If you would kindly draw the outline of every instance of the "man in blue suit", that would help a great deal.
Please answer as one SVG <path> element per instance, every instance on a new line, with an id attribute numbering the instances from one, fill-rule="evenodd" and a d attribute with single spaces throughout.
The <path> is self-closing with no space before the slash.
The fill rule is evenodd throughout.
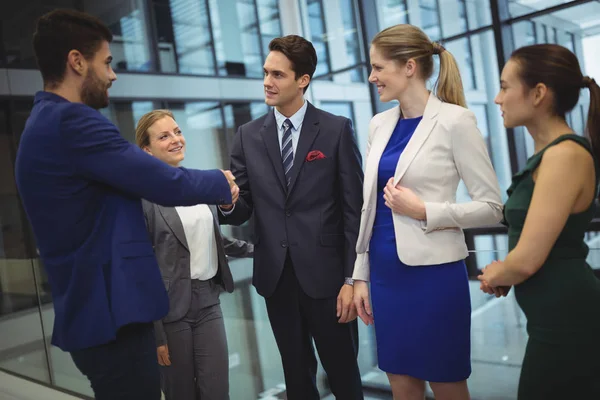
<path id="1" fill-rule="evenodd" d="M 52 344 L 70 353 L 79 370 L 88 377 L 97 400 L 160 400 L 159 373 L 152 321 L 162 319 L 168 312 L 169 304 L 144 221 L 141 198 L 166 206 L 188 206 L 200 203 L 231 204 L 238 195 L 231 173 L 218 170 L 202 171 L 171 167 L 125 141 L 115 126 L 96 110 L 108 106 L 108 90 L 116 76 L 111 67 L 110 43 L 113 35 L 100 20 L 86 14 L 69 10 L 56 10 L 39 18 L 33 43 L 38 65 L 44 81 L 44 91 L 38 92 L 20 143 L 16 163 L 16 181 L 46 269 L 53 296 L 55 316 Z"/>

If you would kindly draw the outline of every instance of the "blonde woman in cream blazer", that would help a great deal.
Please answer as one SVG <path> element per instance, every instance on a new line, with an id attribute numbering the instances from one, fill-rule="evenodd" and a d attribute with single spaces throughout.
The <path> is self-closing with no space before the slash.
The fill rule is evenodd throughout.
<path id="1" fill-rule="evenodd" d="M 354 299 L 360 318 L 367 324 L 375 322 L 379 367 L 387 373 L 396 399 L 424 399 L 425 381 L 429 381 L 437 399 L 469 399 L 466 380 L 470 374 L 470 297 L 465 263 L 467 250 L 462 229 L 496 223 L 502 218 L 500 190 L 484 141 L 477 127 L 474 114 L 466 109 L 459 72 L 452 55 L 437 43 L 432 43 L 420 29 L 410 25 L 398 25 L 380 32 L 371 43 L 372 72 L 369 81 L 377 85 L 381 101 L 399 100 L 400 105 L 373 117 L 369 128 L 364 185 L 364 197 L 354 273 Z M 437 96 L 427 90 L 425 82 L 433 73 L 432 55 L 440 55 L 440 73 Z M 456 204 L 456 190 L 462 179 L 473 201 Z M 373 307 L 372 313 L 369 301 L 369 280 Z"/>

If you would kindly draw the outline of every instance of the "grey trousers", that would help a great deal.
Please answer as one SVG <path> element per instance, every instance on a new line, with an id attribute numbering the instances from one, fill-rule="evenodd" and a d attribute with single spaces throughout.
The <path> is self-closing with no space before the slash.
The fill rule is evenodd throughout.
<path id="1" fill-rule="evenodd" d="M 166 400 L 229 400 L 229 377 L 228 350 L 224 322 L 218 298 L 219 294 L 219 287 L 211 281 L 202 281 L 192 280 L 192 299 L 190 307 L 185 317 L 179 321 L 163 324 L 166 333 L 171 365 L 161 367 L 161 385 L 165 394 Z"/>

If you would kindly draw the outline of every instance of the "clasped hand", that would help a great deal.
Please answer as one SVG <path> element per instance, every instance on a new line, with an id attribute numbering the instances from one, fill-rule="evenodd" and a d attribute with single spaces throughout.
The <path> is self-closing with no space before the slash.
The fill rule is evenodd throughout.
<path id="1" fill-rule="evenodd" d="M 426 210 L 424 202 L 411 190 L 400 185 L 394 186 L 393 182 L 393 178 L 390 178 L 387 183 L 384 189 L 384 195 L 385 205 L 391 209 L 395 213 L 413 218 L 419 220 L 426 220 Z"/>
<path id="2" fill-rule="evenodd" d="M 482 274 L 477 277 L 481 282 L 480 289 L 485 293 L 493 295 L 497 298 L 504 296 L 507 296 L 510 290 L 510 286 L 496 286 L 496 278 L 500 269 L 504 267 L 503 262 L 497 261 L 492 261 L 492 263 L 487 266 L 482 270 Z"/>
<path id="3" fill-rule="evenodd" d="M 231 191 L 232 203 L 228 205 L 221 205 L 220 208 L 224 210 L 231 210 L 233 206 L 237 201 L 239 197 L 239 188 L 235 182 L 235 176 L 228 170 L 221 170 L 225 176 L 229 184 Z"/>

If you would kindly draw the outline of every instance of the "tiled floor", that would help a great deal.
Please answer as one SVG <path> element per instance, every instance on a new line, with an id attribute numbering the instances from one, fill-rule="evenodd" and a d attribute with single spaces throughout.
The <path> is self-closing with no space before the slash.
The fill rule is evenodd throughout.
<path id="1" fill-rule="evenodd" d="M 81 399 L 69 395 L 26 380 L 14 376 L 0 371 L 0 400 L 79 400 Z"/>

